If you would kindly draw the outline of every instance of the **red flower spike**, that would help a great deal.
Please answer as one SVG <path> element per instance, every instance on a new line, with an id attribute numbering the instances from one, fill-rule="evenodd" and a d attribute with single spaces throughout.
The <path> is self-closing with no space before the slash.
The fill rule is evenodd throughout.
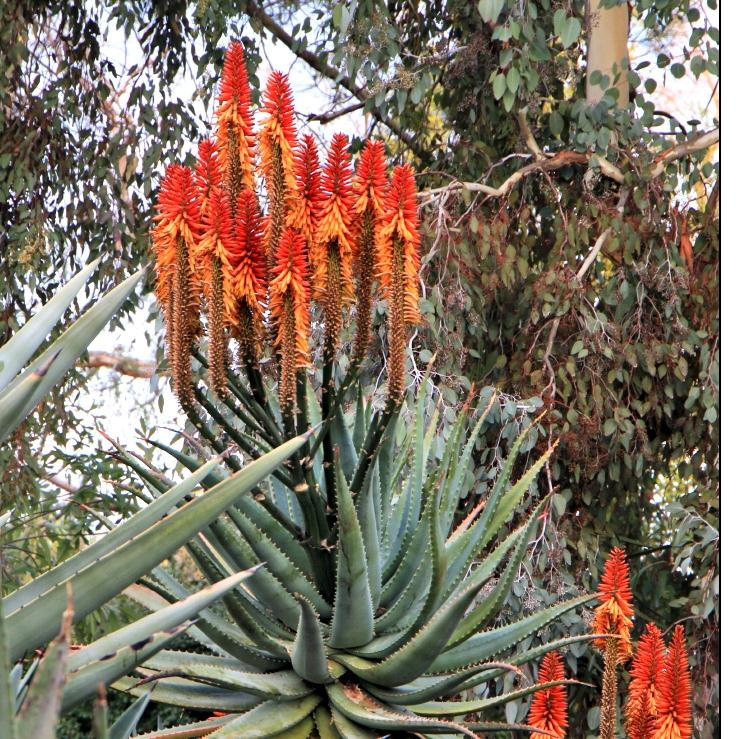
<path id="1" fill-rule="evenodd" d="M 199 206 L 201 217 L 208 204 L 210 195 L 212 188 L 222 187 L 222 178 L 217 159 L 218 154 L 216 145 L 214 141 L 210 139 L 205 139 L 200 141 L 198 149 L 198 162 L 195 175 L 195 183 L 198 195 Z"/>
<path id="2" fill-rule="evenodd" d="M 639 641 L 630 672 L 631 674 L 626 711 L 628 732 L 629 739 L 642 739 L 651 735 L 657 712 L 657 679 L 664 666 L 665 645 L 660 630 L 651 622 Z"/>
<path id="3" fill-rule="evenodd" d="M 664 669 L 657 677 L 657 710 L 656 727 L 652 739 L 690 739 L 692 735 L 692 710 L 690 676 L 684 637 L 684 628 L 679 624 L 675 629 L 665 660 Z"/>
<path id="4" fill-rule="evenodd" d="M 328 158 L 321 172 L 321 185 L 325 195 L 321 209 L 320 218 L 311 256 L 314 276 L 314 287 L 317 300 L 339 300 L 341 304 L 351 302 L 354 297 L 352 266 L 354 243 L 352 224 L 352 212 L 354 204 L 351 163 L 348 147 L 348 136 L 338 133 L 333 136 L 329 149 Z M 340 296 L 327 296 L 329 248 L 336 248 L 340 269 Z"/>
<path id="5" fill-rule="evenodd" d="M 216 140 L 218 151 L 218 161 L 222 172 L 227 181 L 227 188 L 234 200 L 241 188 L 254 190 L 254 159 L 256 144 L 253 116 L 251 110 L 251 96 L 247 78 L 243 48 L 240 42 L 233 40 L 226 51 L 218 100 L 219 104 L 216 112 L 217 126 Z"/>
<path id="6" fill-rule="evenodd" d="M 270 181 L 274 172 L 276 155 L 280 157 L 285 186 L 290 193 L 295 190 L 296 185 L 295 180 L 293 151 L 297 144 L 293 98 L 287 75 L 275 71 L 270 74 L 264 94 L 262 111 L 268 115 L 261 123 L 259 135 L 261 166 L 264 176 Z"/>
<path id="7" fill-rule="evenodd" d="M 555 735 L 560 739 L 564 739 L 568 725 L 567 714 L 567 695 L 565 686 L 555 686 L 538 691 L 534 695 L 529 712 L 528 721 L 529 725 L 543 730 Z M 538 683 L 542 684 L 565 679 L 564 665 L 561 655 L 557 652 L 549 652 L 544 656 L 539 670 Z M 548 735 L 533 732 L 530 739 L 545 739 Z"/>
<path id="8" fill-rule="evenodd" d="M 227 256 L 231 271 L 231 291 L 235 304 L 245 303 L 253 314 L 261 318 L 266 297 L 266 269 L 263 240 L 263 221 L 255 194 L 249 190 L 244 190 L 240 193 L 237 203 L 236 217 L 233 237 L 228 243 Z M 236 323 L 237 316 L 232 313 L 229 317 L 231 323 Z"/>
<path id="9" fill-rule="evenodd" d="M 295 159 L 295 172 L 296 190 L 287 219 L 288 224 L 300 232 L 304 236 L 310 252 L 314 236 L 318 225 L 324 197 L 321 187 L 321 177 L 319 156 L 315 138 L 310 134 L 305 134 L 300 140 L 297 149 Z"/>
<path id="10" fill-rule="evenodd" d="M 592 627 L 594 633 L 609 634 L 616 634 L 624 638 L 619 641 L 618 654 L 618 662 L 624 662 L 631 656 L 632 650 L 630 635 L 632 624 L 633 609 L 631 604 L 633 596 L 630 590 L 628 565 L 626 561 L 624 550 L 619 548 L 613 548 L 605 565 L 603 576 L 598 588 L 599 598 L 601 605 L 596 608 L 595 615 Z M 604 651 L 606 647 L 604 639 L 595 640 L 595 646 Z"/>
<path id="11" fill-rule="evenodd" d="M 356 198 L 354 209 L 356 215 L 360 216 L 369 211 L 380 216 L 384 215 L 389 186 L 385 157 L 384 144 L 379 141 L 368 141 L 361 152 L 354 181 L 354 190 Z"/>

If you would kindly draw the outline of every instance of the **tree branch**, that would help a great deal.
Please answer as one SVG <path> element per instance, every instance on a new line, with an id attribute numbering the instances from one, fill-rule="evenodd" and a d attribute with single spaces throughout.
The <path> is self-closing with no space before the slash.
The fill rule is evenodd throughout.
<path id="1" fill-rule="evenodd" d="M 96 368 L 103 367 L 112 369 L 122 374 L 137 378 L 151 378 L 156 373 L 156 363 L 152 361 L 143 360 L 112 353 L 100 351 L 93 351 L 88 353 L 88 359 L 82 362 L 81 365 L 89 368 Z"/>
<path id="2" fill-rule="evenodd" d="M 305 62 L 316 71 L 340 85 L 360 101 L 364 103 L 372 97 L 366 88 L 357 85 L 344 75 L 335 67 L 310 50 L 303 48 L 295 48 L 293 37 L 276 22 L 255 0 L 246 0 L 245 7 L 248 15 L 256 19 L 280 41 L 285 45 L 299 58 Z M 373 115 L 377 118 L 389 129 L 417 156 L 423 161 L 428 158 L 428 154 L 409 133 L 401 128 L 399 124 L 380 112 L 373 110 Z"/>
<path id="3" fill-rule="evenodd" d="M 537 172 L 546 172 L 556 170 L 572 164 L 587 164 L 591 156 L 582 152 L 562 151 L 549 158 L 538 160 L 524 166 L 514 173 L 499 186 L 495 187 L 475 182 L 455 181 L 446 186 L 420 191 L 418 197 L 425 198 L 434 195 L 462 190 L 473 192 L 479 192 L 492 197 L 505 197 L 517 183 L 530 174 Z M 645 179 L 649 180 L 654 179 L 663 173 L 668 164 L 676 160 L 707 148 L 719 142 L 719 128 L 710 131 L 700 133 L 688 140 L 663 151 L 656 156 L 653 164 L 647 171 Z M 603 175 L 621 184 L 625 183 L 625 175 L 621 170 L 601 156 L 595 155 Z M 534 151 L 527 140 L 530 150 Z M 526 131 L 522 128 L 525 136 Z"/>
<path id="4" fill-rule="evenodd" d="M 364 107 L 364 103 L 360 101 L 335 111 L 318 114 L 311 113 L 307 117 L 307 121 L 316 121 L 322 124 L 325 124 L 345 115 L 363 108 Z"/>

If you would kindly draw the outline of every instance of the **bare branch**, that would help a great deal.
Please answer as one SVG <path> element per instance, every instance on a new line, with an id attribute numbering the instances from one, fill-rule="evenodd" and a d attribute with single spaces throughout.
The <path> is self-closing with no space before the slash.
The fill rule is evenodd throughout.
<path id="1" fill-rule="evenodd" d="M 360 110 L 364 107 L 364 102 L 360 101 L 335 111 L 327 112 L 320 114 L 316 114 L 312 113 L 307 116 L 307 121 L 317 121 L 318 123 L 325 124 L 350 113 Z"/>
<path id="2" fill-rule="evenodd" d="M 96 368 L 103 367 L 112 369 L 122 374 L 137 378 L 151 378 L 156 372 L 156 363 L 152 361 L 142 360 L 113 353 L 98 351 L 89 352 L 88 359 L 82 363 L 83 367 Z"/>

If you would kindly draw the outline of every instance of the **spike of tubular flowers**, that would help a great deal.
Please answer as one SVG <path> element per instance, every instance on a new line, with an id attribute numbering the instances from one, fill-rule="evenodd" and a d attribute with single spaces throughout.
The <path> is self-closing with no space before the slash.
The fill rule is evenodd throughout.
<path id="1" fill-rule="evenodd" d="M 218 151 L 215 142 L 210 139 L 204 139 L 199 142 L 198 153 L 198 161 L 195 172 L 195 184 L 198 197 L 199 209 L 201 220 L 210 202 L 210 194 L 213 188 L 222 187 L 222 177 L 218 162 Z"/>
<path id="2" fill-rule="evenodd" d="M 629 685 L 628 700 L 626 711 L 628 735 L 629 739 L 644 739 L 652 736 L 657 710 L 657 677 L 663 671 L 665 647 L 660 630 L 651 622 L 639 641 L 631 668 L 631 681 Z"/>
<path id="3" fill-rule="evenodd" d="M 227 258 L 230 266 L 231 284 L 228 320 L 240 345 L 242 362 L 253 367 L 258 360 L 259 351 L 262 334 L 262 324 L 267 288 L 267 279 L 263 240 L 263 221 L 255 194 L 249 190 L 243 190 L 238 196 L 233 238 L 227 242 Z"/>
<path id="4" fill-rule="evenodd" d="M 196 245 L 199 234 L 199 214 L 196 190 L 192 170 L 181 165 L 169 165 L 161 184 L 152 236 L 152 246 L 156 259 L 157 297 L 165 313 L 168 358 L 176 395 L 183 407 L 190 407 L 192 400 L 192 391 L 190 381 L 190 349 L 199 329 L 200 275 L 195 267 Z"/>
<path id="5" fill-rule="evenodd" d="M 265 180 L 267 189 L 269 220 L 267 228 L 267 254 L 270 267 L 274 262 L 274 257 L 285 223 L 285 217 L 296 189 L 293 151 L 297 144 L 293 98 L 287 75 L 275 71 L 270 75 L 265 90 L 262 111 L 266 116 L 261 123 L 259 135 L 259 143 L 261 162 L 260 168 Z"/>
<path id="6" fill-rule="evenodd" d="M 419 235 L 414 173 L 409 165 L 400 165 L 394 170 L 387 201 L 385 221 L 379 240 L 377 256 L 379 278 L 389 305 L 389 327 L 390 339 L 388 397 L 392 403 L 401 403 L 404 391 L 405 345 L 407 325 L 420 323 L 419 301 L 420 233 Z"/>
<path id="7" fill-rule="evenodd" d="M 338 133 L 333 136 L 322 172 L 321 182 L 324 195 L 320 218 L 311 256 L 315 297 L 324 306 L 326 330 L 326 361 L 330 362 L 338 344 L 342 321 L 342 307 L 354 300 L 354 290 L 352 268 L 354 245 L 351 216 L 354 200 L 351 184 L 352 174 L 347 135 Z"/>
<path id="8" fill-rule="evenodd" d="M 560 739 L 564 739 L 568 725 L 567 716 L 567 695 L 565 686 L 556 686 L 538 691 L 534 695 L 529 712 L 528 721 L 529 725 L 545 731 L 549 734 L 531 733 L 531 739 L 544 739 L 548 736 L 553 735 Z M 539 671 L 538 682 L 541 684 L 565 679 L 564 665 L 561 655 L 557 652 L 550 652 L 544 656 Z"/>
<path id="9" fill-rule="evenodd" d="M 228 194 L 222 188 L 211 188 L 203 219 L 203 230 L 198 247 L 198 262 L 202 274 L 207 307 L 209 375 L 213 389 L 220 395 L 224 394 L 226 385 L 227 345 L 226 323 L 228 315 L 233 315 L 235 311 L 229 255 L 237 250 L 234 241 L 234 223 L 232 218 Z"/>
<path id="10" fill-rule="evenodd" d="M 275 346 L 280 352 L 280 362 L 279 402 L 286 418 L 294 406 L 296 389 L 296 372 L 298 368 L 307 366 L 309 362 L 309 348 L 308 343 L 310 288 L 308 277 L 307 249 L 304 236 L 289 226 L 284 231 L 276 252 L 269 292 L 270 309 L 276 329 L 275 334 Z"/>
<path id="11" fill-rule="evenodd" d="M 318 151 L 314 135 L 306 134 L 300 139 L 295 156 L 295 171 L 296 191 L 287 215 L 286 224 L 294 228 L 304 236 L 310 254 L 312 250 L 312 244 L 318 226 L 323 199 L 323 194 L 321 188 L 321 175 Z"/>
<path id="12" fill-rule="evenodd" d="M 364 358 L 369 344 L 372 315 L 372 285 L 376 272 L 375 263 L 379 231 L 383 224 L 382 220 L 385 212 L 388 187 L 388 182 L 383 142 L 369 141 L 365 145 L 360 156 L 354 181 L 354 189 L 356 200 L 354 206 L 354 226 L 356 238 L 355 270 L 357 277 L 357 329 L 353 351 L 353 362 L 357 364 Z"/>
<path id="13" fill-rule="evenodd" d="M 615 735 L 617 700 L 617 665 L 627 660 L 631 655 L 630 633 L 632 626 L 633 609 L 631 605 L 632 597 L 629 582 L 629 573 L 624 550 L 616 547 L 611 552 L 605 565 L 603 576 L 598 588 L 600 604 L 596 609 L 592 628 L 596 634 L 612 634 L 622 638 L 616 639 L 597 639 L 594 644 L 605 653 L 601 704 L 600 739 L 613 739 Z"/>
<path id="14" fill-rule="evenodd" d="M 251 110 L 251 97 L 247 79 L 243 48 L 240 42 L 233 40 L 226 51 L 218 99 L 219 103 L 216 112 L 216 138 L 218 153 L 218 161 L 224 180 L 225 187 L 229 195 L 232 212 L 235 211 L 237 196 L 242 189 L 254 190 L 254 158 L 256 145 L 253 116 Z"/>
<path id="15" fill-rule="evenodd" d="M 692 715 L 690 675 L 684 637 L 683 625 L 679 625 L 675 629 L 664 663 L 664 670 L 657 676 L 657 714 L 654 733 L 651 739 L 689 739 L 692 735 Z"/>

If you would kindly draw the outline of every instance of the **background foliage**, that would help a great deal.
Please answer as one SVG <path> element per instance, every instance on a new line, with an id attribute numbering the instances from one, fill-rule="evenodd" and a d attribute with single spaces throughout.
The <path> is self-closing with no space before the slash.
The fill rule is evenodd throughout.
<path id="1" fill-rule="evenodd" d="M 473 384 L 480 393 L 500 393 L 474 471 L 482 495 L 496 474 L 500 451 L 521 423 L 532 423 L 529 448 L 541 451 L 549 438 L 561 438 L 558 455 L 546 483 L 557 490 L 542 534 L 518 586 L 531 600 L 553 598 L 563 583 L 592 587 L 602 566 L 597 553 L 625 543 L 632 567 L 639 623 L 652 618 L 664 629 L 687 617 L 700 736 L 711 736 L 717 723 L 718 541 L 718 163 L 712 150 L 676 160 L 652 177 L 658 153 L 718 124 L 709 115 L 717 101 L 718 37 L 715 0 L 639 0 L 631 5 L 630 105 L 619 110 L 604 78 L 602 103 L 588 107 L 584 99 L 587 22 L 583 2 L 484 0 L 478 3 L 432 0 L 422 8 L 415 2 L 165 2 L 107 0 L 101 3 L 7 2 L 0 11 L 0 218 L 6 227 L 0 234 L 0 341 L 4 341 L 67 276 L 93 255 L 114 253 L 86 297 L 87 304 L 145 260 L 152 191 L 160 166 L 202 125 L 209 100 L 180 93 L 194 78 L 198 90 L 212 90 L 227 38 L 244 40 L 255 90 L 262 34 L 291 49 L 334 99 L 327 110 L 303 115 L 323 122 L 361 108 L 370 132 L 385 137 L 395 160 L 411 159 L 419 170 L 426 233 L 424 327 L 416 342 L 420 370 L 435 352 L 434 370 L 445 385 L 438 400 L 449 423 Z M 86 472 L 72 500 L 113 512 L 129 504 L 124 491 L 100 501 L 100 481 L 122 474 L 90 450 L 92 437 L 80 423 L 82 393 L 91 372 L 80 367 L 53 408 L 41 407 L 15 444 L 0 450 L 2 507 L 19 506 L 43 525 L 19 532 L 16 548 L 34 553 L 33 567 L 63 556 L 79 544 L 90 518 L 77 504 L 59 508 L 57 491 L 40 482 L 63 463 Z M 697 116 L 670 92 L 686 77 L 707 80 L 704 114 Z M 592 695 L 574 695 L 573 733 L 581 737 L 598 725 Z M 523 167 L 544 162 L 496 196 L 459 182 L 498 188 Z M 567 662 L 585 680 L 600 668 L 572 650 Z M 598 258 L 578 277 L 586 256 L 605 232 Z M 14 550 L 4 551 L 6 569 L 19 572 Z M 606 161 L 619 170 L 623 181 L 609 177 Z M 62 426 L 48 423 L 64 407 Z M 122 58 L 121 47 L 133 49 L 134 58 Z"/>

